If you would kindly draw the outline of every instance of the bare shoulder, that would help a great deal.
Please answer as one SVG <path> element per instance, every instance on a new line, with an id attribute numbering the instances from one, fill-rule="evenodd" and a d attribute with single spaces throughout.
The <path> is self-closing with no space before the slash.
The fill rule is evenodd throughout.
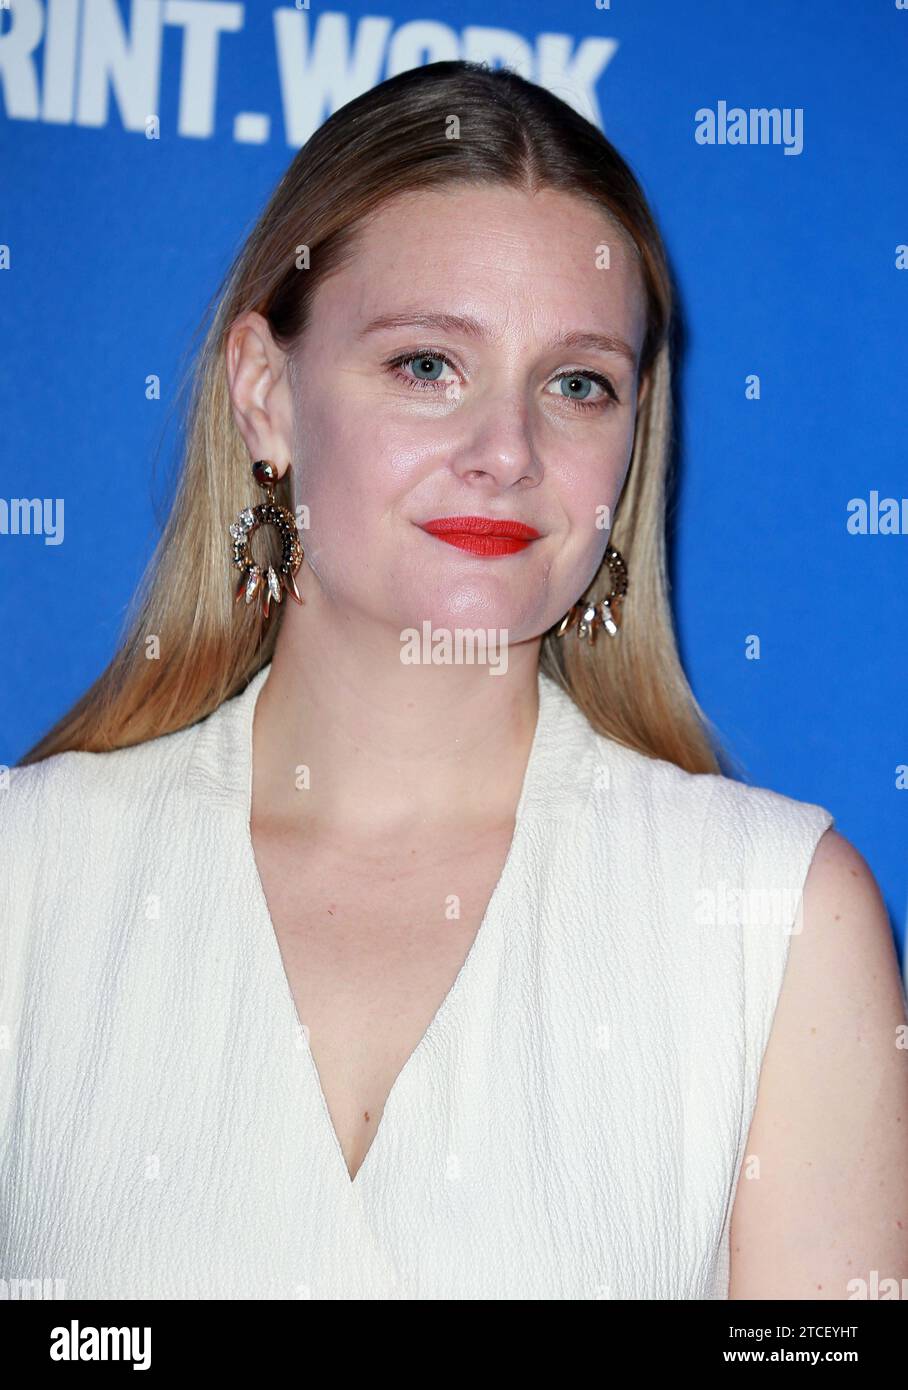
<path id="1" fill-rule="evenodd" d="M 908 1276 L 908 1019 L 890 923 L 876 880 L 858 849 L 831 828 L 820 837 L 804 886 L 802 929 L 791 936 L 788 961 L 760 1077 L 757 1101 L 731 1217 L 730 1299 L 849 1299 Z"/>
<path id="2" fill-rule="evenodd" d="M 831 828 L 820 838 L 805 882 L 805 918 L 812 908 L 817 920 L 814 926 L 822 926 L 824 910 L 830 906 L 834 908 L 830 921 L 837 921 L 843 901 L 849 909 L 859 914 L 854 923 L 864 922 L 872 934 L 882 924 L 889 933 L 889 925 L 880 891 L 870 867 L 856 847 L 839 832 Z"/>

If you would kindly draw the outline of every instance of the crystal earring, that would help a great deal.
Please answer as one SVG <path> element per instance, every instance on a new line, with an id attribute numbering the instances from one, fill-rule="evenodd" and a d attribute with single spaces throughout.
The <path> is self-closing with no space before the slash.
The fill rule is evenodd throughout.
<path id="1" fill-rule="evenodd" d="M 612 587 L 607 597 L 597 603 L 575 603 L 561 621 L 555 633 L 555 637 L 562 637 L 576 621 L 578 638 L 588 640 L 591 645 L 595 642 L 597 630 L 602 625 L 612 637 L 617 636 L 618 628 L 613 611 L 613 605 L 617 606 L 626 594 L 628 586 L 628 571 L 622 556 L 613 546 L 607 546 L 605 556 L 611 576 Z"/>
<path id="2" fill-rule="evenodd" d="M 294 578 L 302 561 L 304 554 L 293 515 L 286 508 L 274 502 L 274 491 L 278 478 L 276 467 L 266 460 L 252 463 L 253 478 L 266 491 L 266 501 L 242 511 L 229 529 L 233 542 L 232 564 L 243 573 L 234 595 L 237 603 L 244 595 L 247 606 L 260 595 L 263 618 L 268 619 L 272 602 L 281 604 L 284 589 L 299 603 L 303 603 Z M 253 559 L 250 547 L 250 537 L 261 525 L 270 525 L 276 529 L 281 539 L 282 555 L 276 571 L 272 563 L 262 568 Z"/>

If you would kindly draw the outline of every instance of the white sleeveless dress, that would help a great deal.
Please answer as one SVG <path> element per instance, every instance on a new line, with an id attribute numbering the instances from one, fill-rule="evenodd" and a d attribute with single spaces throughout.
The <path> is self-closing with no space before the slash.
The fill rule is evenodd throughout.
<path id="1" fill-rule="evenodd" d="M 57 1296 L 79 1299 L 724 1299 L 728 1292 L 730 1214 L 802 887 L 818 840 L 834 820 L 822 807 L 645 757 L 595 733 L 566 692 L 540 672 L 540 712 L 507 861 L 459 977 L 396 1080 L 368 1155 L 351 1183 L 298 1018 L 258 876 L 249 829 L 252 715 L 268 666 L 238 695 L 194 727 L 110 754 L 67 753 L 13 772 L 0 802 L 0 1272 L 5 1280 L 57 1280 Z"/>

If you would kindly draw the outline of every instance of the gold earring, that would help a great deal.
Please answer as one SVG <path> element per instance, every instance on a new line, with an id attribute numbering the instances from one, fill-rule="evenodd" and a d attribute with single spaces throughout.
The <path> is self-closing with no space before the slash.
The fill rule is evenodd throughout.
<path id="1" fill-rule="evenodd" d="M 601 625 L 613 638 L 618 632 L 618 625 L 615 620 L 620 603 L 626 594 L 628 586 L 628 574 L 627 567 L 619 551 L 608 545 L 605 556 L 611 576 L 612 586 L 606 598 L 596 603 L 575 603 L 561 621 L 555 633 L 555 637 L 563 637 L 569 627 L 576 623 L 578 638 L 588 640 L 591 645 L 595 643 L 597 630 Z"/>
<path id="2" fill-rule="evenodd" d="M 286 508 L 274 502 L 274 491 L 278 478 L 276 467 L 266 460 L 252 463 L 253 478 L 266 491 L 266 501 L 242 511 L 229 529 L 233 542 L 232 564 L 243 573 L 235 592 L 235 603 L 245 596 L 246 605 L 251 604 L 261 594 L 263 619 L 269 618 L 272 600 L 277 604 L 281 604 L 284 588 L 298 603 L 303 604 L 294 577 L 302 561 L 304 554 L 293 515 Z M 263 569 L 253 559 L 250 547 L 250 537 L 262 525 L 274 526 L 281 538 L 282 554 L 276 571 L 271 563 Z"/>

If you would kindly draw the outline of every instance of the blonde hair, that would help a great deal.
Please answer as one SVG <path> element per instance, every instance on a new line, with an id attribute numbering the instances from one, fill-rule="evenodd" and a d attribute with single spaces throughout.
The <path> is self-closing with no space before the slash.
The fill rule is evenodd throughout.
<path id="1" fill-rule="evenodd" d="M 194 368 L 185 453 L 172 508 L 127 616 L 122 644 L 102 674 L 64 717 L 19 761 L 24 764 L 69 750 L 108 751 L 174 732 L 203 718 L 237 693 L 271 657 L 285 604 L 275 611 L 264 634 L 253 607 L 234 603 L 228 525 L 257 498 L 246 450 L 233 418 L 225 365 L 226 336 L 238 317 L 253 309 L 265 316 L 278 343 L 290 350 L 304 331 L 317 285 L 356 254 L 358 230 L 371 213 L 397 194 L 445 186 L 498 184 L 530 192 L 549 187 L 584 199 L 600 210 L 630 244 L 646 296 L 646 328 L 639 373 L 649 386 L 638 412 L 632 458 L 610 537 L 628 564 L 629 589 L 616 639 L 601 633 L 592 648 L 571 630 L 560 640 L 551 630 L 541 640 L 540 667 L 564 687 L 598 733 L 693 772 L 719 772 L 720 742 L 697 704 L 681 666 L 669 606 L 665 548 L 666 491 L 672 441 L 671 356 L 673 297 L 665 251 L 642 191 L 627 163 L 595 126 L 550 92 L 509 70 L 452 60 L 409 70 L 369 90 L 334 113 L 293 158 L 211 304 L 216 308 Z M 609 587 L 605 563 L 582 596 L 604 597 Z M 274 493 L 278 502 L 292 507 L 286 475 Z M 148 659 L 148 642 L 158 638 L 158 659 Z"/>

